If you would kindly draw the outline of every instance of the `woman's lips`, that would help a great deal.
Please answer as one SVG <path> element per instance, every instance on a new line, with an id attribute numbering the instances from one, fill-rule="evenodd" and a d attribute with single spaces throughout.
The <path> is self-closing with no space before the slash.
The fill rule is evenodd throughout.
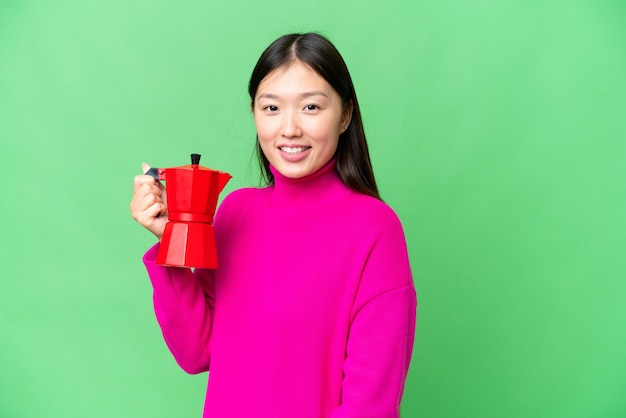
<path id="1" fill-rule="evenodd" d="M 290 162 L 297 162 L 303 159 L 310 153 L 311 147 L 309 146 L 280 146 L 278 148 L 283 159 L 284 159 Z"/>

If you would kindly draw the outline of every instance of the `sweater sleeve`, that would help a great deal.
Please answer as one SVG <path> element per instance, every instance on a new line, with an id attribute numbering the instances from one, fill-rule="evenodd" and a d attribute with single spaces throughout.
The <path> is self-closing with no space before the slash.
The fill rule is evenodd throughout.
<path id="1" fill-rule="evenodd" d="M 208 371 L 210 363 L 210 340 L 213 320 L 214 294 L 214 284 L 211 270 L 201 269 L 195 269 L 159 266 L 155 261 L 159 246 L 157 243 L 144 256 L 143 260 L 153 287 L 153 300 L 155 313 L 166 343 L 178 364 L 186 372 L 192 374 Z"/>
<path id="2" fill-rule="evenodd" d="M 356 299 L 348 337 L 343 369 L 342 396 L 341 405 L 333 413 L 332 418 L 346 418 L 351 417 L 368 418 L 397 418 L 407 375 L 413 347 L 416 317 L 417 299 L 413 284 L 404 235 L 397 217 L 385 228 L 371 252 L 362 274 L 361 285 Z"/>
<path id="3" fill-rule="evenodd" d="M 350 417 L 369 418 L 399 418 L 399 409 L 412 352 L 415 323 L 416 302 L 414 290 L 408 286 L 403 288 L 390 291 L 376 298 L 363 307 L 355 319 L 351 328 L 344 363 L 344 379 L 342 385 L 342 405 L 334 411 L 332 418 L 346 418 Z"/>

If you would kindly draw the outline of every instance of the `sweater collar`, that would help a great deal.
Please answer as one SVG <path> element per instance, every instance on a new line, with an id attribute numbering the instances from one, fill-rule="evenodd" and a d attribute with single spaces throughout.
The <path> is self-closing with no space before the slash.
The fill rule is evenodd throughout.
<path id="1" fill-rule="evenodd" d="M 274 183 L 272 197 L 273 202 L 281 205 L 286 204 L 290 206 L 299 206 L 303 204 L 311 204 L 315 202 L 319 202 L 322 197 L 335 193 L 336 191 L 345 187 L 336 170 L 336 160 L 333 158 L 319 170 L 311 174 L 301 178 L 290 178 L 283 175 L 270 164 L 270 170 L 274 177 Z"/>

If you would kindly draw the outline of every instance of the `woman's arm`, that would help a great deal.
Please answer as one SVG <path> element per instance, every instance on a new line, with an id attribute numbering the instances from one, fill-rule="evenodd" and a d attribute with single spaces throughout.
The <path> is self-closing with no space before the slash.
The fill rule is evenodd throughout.
<path id="1" fill-rule="evenodd" d="M 344 377 L 342 385 L 342 405 L 332 413 L 332 418 L 360 417 L 395 418 L 399 416 L 399 409 L 412 352 L 415 326 L 416 308 L 416 295 L 411 285 L 402 288 L 388 291 L 372 300 L 360 309 L 351 326 L 344 365 Z"/>
<path id="2" fill-rule="evenodd" d="M 177 268 L 158 266 L 155 262 L 160 244 L 157 244 L 146 253 L 143 260 L 153 285 L 153 296 L 155 312 L 166 342 L 179 365 L 189 373 L 198 373 L 208 370 L 210 361 L 209 341 L 211 334 L 213 313 L 213 281 L 209 270 L 196 269 L 194 273 L 189 268 Z M 136 176 L 134 180 L 134 192 L 130 207 L 133 218 L 156 236 L 160 241 L 167 221 L 166 188 L 152 177 L 144 174 Z M 141 171 L 146 173 L 151 167 L 144 163 Z"/>
<path id="3" fill-rule="evenodd" d="M 379 236 L 370 252 L 363 270 L 356 299 L 354 303 L 343 368 L 342 395 L 341 406 L 333 412 L 332 418 L 360 417 L 393 418 L 399 417 L 399 410 L 412 352 L 414 339 L 417 302 L 404 234 L 400 222 L 395 215 L 388 212 L 380 216 L 375 224 L 380 226 Z"/>
<path id="4" fill-rule="evenodd" d="M 155 313 L 166 343 L 180 367 L 188 373 L 193 374 L 208 371 L 210 363 L 210 342 L 213 318 L 214 298 L 214 288 L 211 270 L 201 269 L 195 269 L 159 266 L 155 262 L 159 243 L 148 251 L 143 258 L 154 289 L 153 298 Z"/>

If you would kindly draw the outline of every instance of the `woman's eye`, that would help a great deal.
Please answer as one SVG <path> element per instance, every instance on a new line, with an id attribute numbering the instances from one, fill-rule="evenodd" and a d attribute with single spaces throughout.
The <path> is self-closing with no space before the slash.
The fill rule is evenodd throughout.
<path id="1" fill-rule="evenodd" d="M 273 105 L 267 105 L 269 106 L 265 106 L 264 109 L 265 110 L 272 112 L 274 112 L 278 110 L 278 107 Z"/>
<path id="2" fill-rule="evenodd" d="M 319 109 L 320 108 L 316 105 L 310 104 L 305 107 L 305 109 L 308 111 L 314 111 Z"/>

